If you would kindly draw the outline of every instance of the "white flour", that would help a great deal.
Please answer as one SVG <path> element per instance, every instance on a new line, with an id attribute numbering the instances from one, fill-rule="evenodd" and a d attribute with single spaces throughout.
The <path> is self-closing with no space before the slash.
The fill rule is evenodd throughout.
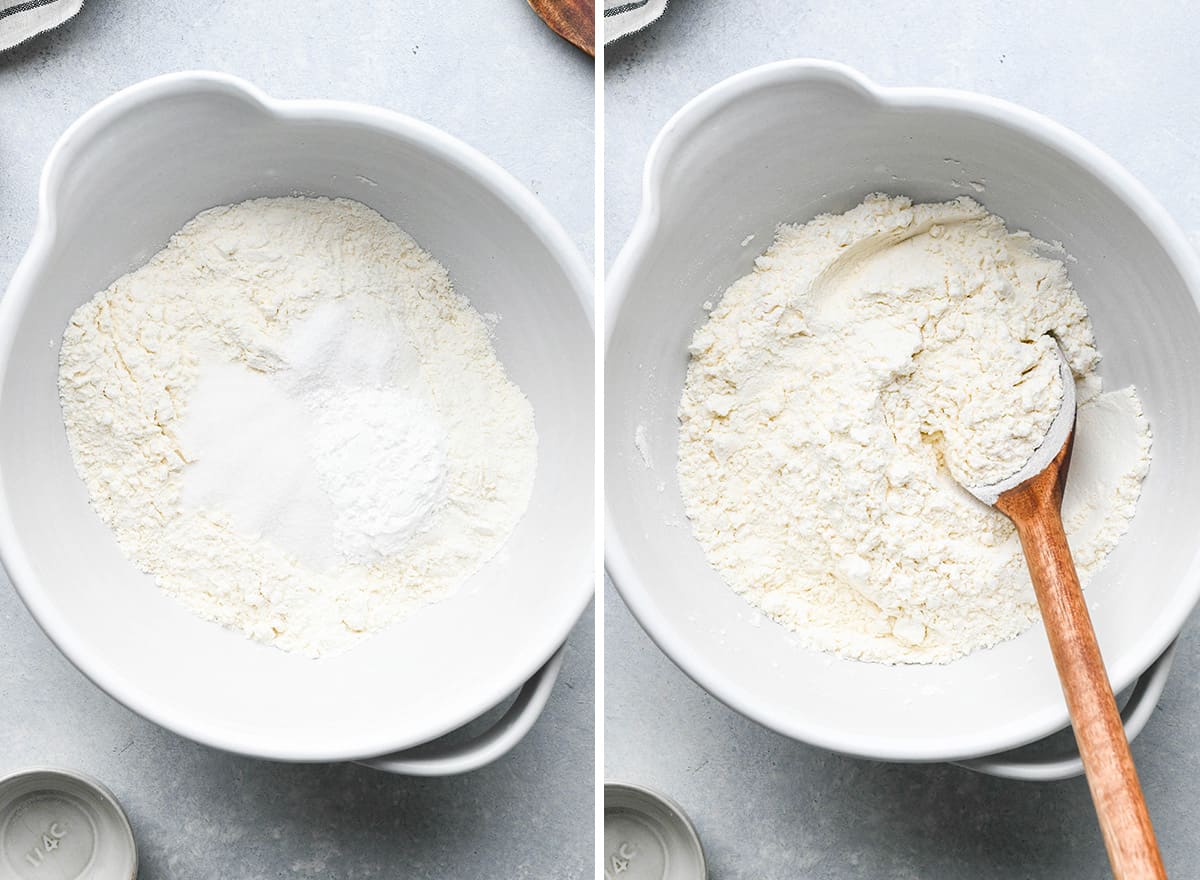
<path id="1" fill-rule="evenodd" d="M 803 226 L 784 226 L 751 274 L 733 284 L 696 335 L 680 409 L 679 477 L 687 514 L 710 561 L 738 593 L 793 630 L 811 647 L 879 662 L 944 662 L 1021 633 L 1038 614 L 1014 527 L 1004 516 L 975 500 L 955 480 L 984 485 L 1016 472 L 1038 445 L 1063 396 L 1050 333 L 1058 340 L 1076 377 L 1081 408 L 1063 516 L 1084 583 L 1102 564 L 1131 519 L 1149 461 L 1150 433 L 1133 389 L 1101 395 L 1091 326 L 1061 262 L 1039 255 L 1039 244 L 1023 233 L 1012 234 L 971 199 L 915 207 L 908 199 L 873 196 L 845 215 L 824 215 Z"/>
<path id="2" fill-rule="evenodd" d="M 537 461 L 532 408 L 497 360 L 484 319 L 451 286 L 444 268 L 400 230 L 361 204 L 343 200 L 294 198 L 257 200 L 204 212 L 180 231 L 162 252 L 78 309 L 63 338 L 59 389 L 72 453 L 96 509 L 131 559 L 195 612 L 265 642 L 314 656 L 334 653 L 459 585 L 499 549 L 527 507 Z"/>

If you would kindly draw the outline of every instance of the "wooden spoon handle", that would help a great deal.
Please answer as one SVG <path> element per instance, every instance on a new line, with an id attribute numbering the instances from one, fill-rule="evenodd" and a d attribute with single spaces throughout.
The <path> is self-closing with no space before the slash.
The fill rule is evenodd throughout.
<path id="1" fill-rule="evenodd" d="M 1113 871 L 1117 880 L 1147 880 L 1167 877 L 1131 754 L 1073 562 L 1057 504 L 1048 499 L 1044 503 L 1028 505 L 1020 516 L 1014 516 L 1060 679 Z"/>

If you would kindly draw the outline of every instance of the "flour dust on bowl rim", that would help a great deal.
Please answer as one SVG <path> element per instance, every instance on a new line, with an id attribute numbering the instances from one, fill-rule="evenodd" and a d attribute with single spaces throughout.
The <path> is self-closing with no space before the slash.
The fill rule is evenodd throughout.
<path id="1" fill-rule="evenodd" d="M 606 340 L 606 565 L 625 601 L 656 643 L 690 676 L 729 706 L 783 734 L 833 750 L 882 760 L 953 761 L 992 755 L 1034 742 L 1063 727 L 1068 719 L 1044 634 L 1037 623 L 1016 639 L 941 666 L 890 666 L 852 661 L 800 648 L 790 630 L 764 619 L 712 570 L 689 529 L 676 476 L 679 402 L 693 333 L 730 283 L 748 273 L 781 222 L 805 222 L 820 213 L 842 213 L 879 190 L 930 203 L 968 195 L 1010 225 L 1065 247 L 1071 277 L 1093 320 L 1106 388 L 1136 385 L 1155 436 L 1152 463 L 1132 525 L 1086 594 L 1115 689 L 1127 689 L 1143 672 L 1155 679 L 1136 690 L 1139 700 L 1156 699 L 1170 662 L 1168 650 L 1200 596 L 1200 563 L 1194 535 L 1200 534 L 1200 466 L 1188 446 L 1200 427 L 1200 389 L 1189 379 L 1200 365 L 1200 266 L 1187 240 L 1162 208 L 1125 170 L 1077 135 L 1028 110 L 983 96 L 946 90 L 878 87 L 842 64 L 801 60 L 767 65 L 727 79 L 691 101 L 666 124 L 646 159 L 642 211 L 609 276 Z M 1145 722 L 1145 705 L 1130 707 L 1131 734 Z"/>
<path id="2" fill-rule="evenodd" d="M 455 772 L 497 756 L 534 723 L 558 671 L 561 645 L 592 594 L 592 393 L 590 281 L 582 259 L 561 228 L 527 190 L 480 153 L 424 123 L 376 108 L 326 101 L 276 101 L 232 76 L 199 72 L 167 75 L 134 86 L 101 102 L 67 130 L 46 160 L 34 237 L 0 306 L 0 555 L 11 580 L 41 627 L 78 668 L 122 703 L 167 728 L 209 745 L 262 758 L 303 761 L 355 760 L 379 756 L 435 739 L 486 712 L 526 684 L 511 713 L 479 742 L 426 761 L 384 764 L 408 772 Z M 58 342 L 74 308 L 159 251 L 172 234 L 203 209 L 257 197 L 296 194 L 351 198 L 369 205 L 405 230 L 446 267 L 457 290 L 480 312 L 499 315 L 493 345 L 509 376 L 533 403 L 540 456 L 530 507 L 501 551 L 449 598 L 415 613 L 343 654 L 315 661 L 266 647 L 196 617 L 128 562 L 92 508 L 71 461 L 57 395 Z"/>

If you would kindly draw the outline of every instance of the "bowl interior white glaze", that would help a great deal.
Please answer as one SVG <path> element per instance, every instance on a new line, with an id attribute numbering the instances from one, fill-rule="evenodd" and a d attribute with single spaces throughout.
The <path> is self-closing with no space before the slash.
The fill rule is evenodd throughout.
<path id="1" fill-rule="evenodd" d="M 76 665 L 120 700 L 160 723 L 203 742 L 247 753 L 287 759 L 334 760 L 379 754 L 430 739 L 487 710 L 528 677 L 560 645 L 591 594 L 593 391 L 588 283 L 579 255 L 547 213 L 508 175 L 468 147 L 425 125 L 382 111 L 332 103 L 271 101 L 233 79 L 214 75 L 174 75 L 142 84 L 103 103 L 68 132 L 47 165 L 40 227 L 6 297 L 0 329 L 6 368 L 0 388 L 0 473 L 4 564 L 39 622 Z M 452 597 L 386 629 L 343 655 L 316 661 L 260 645 L 192 615 L 128 562 L 91 508 L 70 460 L 56 389 L 58 342 L 75 307 L 151 256 L 190 218 L 210 206 L 296 193 L 357 198 L 400 225 L 447 267 L 456 286 L 482 312 L 496 313 L 495 347 L 510 376 L 532 401 L 539 435 L 539 461 L 531 507 L 499 555 Z"/>
<path id="2" fill-rule="evenodd" d="M 706 316 L 700 304 L 716 300 L 771 242 L 776 224 L 849 209 L 874 190 L 907 195 L 920 202 L 971 195 L 1014 227 L 1065 245 L 1072 279 L 1090 310 L 1104 360 L 1102 374 L 1108 388 L 1136 384 L 1155 434 L 1153 464 L 1133 525 L 1087 593 L 1101 644 L 1116 687 L 1127 686 L 1177 635 L 1200 590 L 1195 540 L 1200 531 L 1200 464 L 1191 447 L 1200 425 L 1198 277 L 1195 256 L 1160 207 L 1113 162 L 1075 136 L 1031 113 L 982 97 L 942 91 L 877 89 L 850 70 L 831 64 L 799 62 L 768 66 L 726 81 L 690 104 L 665 127 L 647 163 L 644 213 L 611 273 L 606 381 L 606 446 L 609 570 L 635 614 L 662 648 L 701 684 L 735 708 L 779 731 L 835 750 L 887 759 L 942 760 L 996 752 L 1042 737 L 1067 721 L 1058 684 L 1040 626 L 1009 642 L 944 666 L 887 666 L 848 661 L 799 648 L 788 630 L 758 616 L 707 564 L 684 516 L 676 476 L 678 407 L 691 335 Z M 633 441 L 641 425 L 652 464 L 647 466 Z"/>

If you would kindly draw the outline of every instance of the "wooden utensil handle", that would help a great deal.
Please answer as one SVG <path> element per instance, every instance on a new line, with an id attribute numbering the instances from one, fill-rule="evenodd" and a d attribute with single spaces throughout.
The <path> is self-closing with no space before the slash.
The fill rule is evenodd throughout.
<path id="1" fill-rule="evenodd" d="M 1149 880 L 1166 876 L 1153 829 L 1117 707 L 1086 606 L 1055 498 L 1044 498 L 1015 519 L 1071 717 L 1079 749 L 1113 871 L 1117 880 Z"/>

